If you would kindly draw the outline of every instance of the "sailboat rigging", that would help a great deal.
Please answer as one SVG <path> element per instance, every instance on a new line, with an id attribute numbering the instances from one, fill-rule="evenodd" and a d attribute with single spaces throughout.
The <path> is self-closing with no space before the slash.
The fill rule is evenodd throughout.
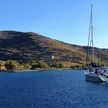
<path id="1" fill-rule="evenodd" d="M 88 39 L 88 45 L 87 50 L 86 63 L 87 69 L 85 71 L 85 76 L 86 80 L 91 81 L 99 82 L 106 81 L 108 82 L 108 77 L 107 79 L 108 75 L 108 74 L 105 69 L 100 68 L 96 63 L 95 61 L 95 57 L 94 53 L 95 55 L 94 50 L 94 41 L 93 37 L 94 39 L 93 34 L 93 16 L 92 7 L 93 7 L 91 3 L 91 7 L 90 20 L 89 28 Z"/>
<path id="2" fill-rule="evenodd" d="M 88 46 L 87 51 L 86 64 L 88 64 L 88 62 L 94 63 L 95 62 L 94 55 L 94 48 L 93 35 L 93 18 L 92 9 L 92 5 L 91 3 L 91 8 L 90 21 L 89 27 L 88 40 Z"/>

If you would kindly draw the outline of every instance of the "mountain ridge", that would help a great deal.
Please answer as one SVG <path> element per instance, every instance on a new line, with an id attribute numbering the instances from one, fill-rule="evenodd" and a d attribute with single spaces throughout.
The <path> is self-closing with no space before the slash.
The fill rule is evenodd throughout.
<path id="1" fill-rule="evenodd" d="M 64 42 L 49 38 L 50 37 L 43 36 L 37 33 L 33 32 L 29 32 L 11 31 L 0 31 L 0 60 L 20 60 L 24 61 L 37 60 L 41 60 L 47 62 L 53 61 L 51 57 L 54 56 L 53 62 L 54 60 L 58 61 L 69 62 L 79 63 L 83 64 L 84 63 L 86 58 L 86 54 L 87 46 L 85 46 L 75 45 Z M 95 56 L 99 58 L 103 57 L 102 58 L 102 60 L 106 62 L 108 61 L 108 49 L 96 48 L 95 49 L 96 54 Z"/>

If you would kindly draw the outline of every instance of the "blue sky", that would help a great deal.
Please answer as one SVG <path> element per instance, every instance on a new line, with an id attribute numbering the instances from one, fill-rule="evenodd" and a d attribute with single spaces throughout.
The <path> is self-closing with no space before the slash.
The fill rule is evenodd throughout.
<path id="1" fill-rule="evenodd" d="M 90 14 L 90 6 L 92 2 L 93 4 L 94 30 L 94 43 L 96 47 L 104 48 L 108 48 L 108 21 L 108 0 L 0 0 L 0 30 L 15 30 L 19 31 L 30 32 L 30 31 L 39 33 L 45 36 L 51 37 L 51 38 L 63 41 L 68 43 L 82 45 L 87 45 L 88 31 L 89 20 Z"/>

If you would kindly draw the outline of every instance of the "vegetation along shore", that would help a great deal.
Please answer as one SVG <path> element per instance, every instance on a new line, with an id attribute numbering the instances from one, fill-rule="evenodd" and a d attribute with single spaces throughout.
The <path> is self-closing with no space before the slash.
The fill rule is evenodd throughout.
<path id="1" fill-rule="evenodd" d="M 0 31 L 0 70 L 16 71 L 25 70 L 47 69 L 58 69 L 73 68 L 71 69 L 78 68 L 84 68 L 85 66 L 87 46 L 83 46 L 70 44 L 53 39 L 41 35 L 37 33 L 29 32 L 8 31 L 7 31 Z M 102 66 L 108 66 L 108 49 L 106 49 L 94 48 L 94 49 L 96 53 L 95 58 L 97 58 L 97 62 Z"/>

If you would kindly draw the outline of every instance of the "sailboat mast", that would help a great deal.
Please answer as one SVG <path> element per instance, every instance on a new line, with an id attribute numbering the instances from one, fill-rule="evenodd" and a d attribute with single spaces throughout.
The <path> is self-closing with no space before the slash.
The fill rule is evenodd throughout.
<path id="1" fill-rule="evenodd" d="M 91 6 L 91 10 L 90 19 L 89 30 L 88 43 L 89 48 L 90 46 L 91 51 L 89 51 L 89 56 L 91 56 L 91 62 L 95 63 L 94 62 L 94 46 L 93 42 L 94 44 L 93 39 L 94 41 L 93 36 L 93 18 L 92 7 L 92 3 Z"/>
<path id="2" fill-rule="evenodd" d="M 91 44 L 92 48 L 92 58 L 93 60 L 92 61 L 94 62 L 94 42 L 93 39 L 94 41 L 93 37 L 94 39 L 93 34 L 93 21 L 92 8 L 92 4 L 91 6 L 91 42 L 92 46 Z"/>

